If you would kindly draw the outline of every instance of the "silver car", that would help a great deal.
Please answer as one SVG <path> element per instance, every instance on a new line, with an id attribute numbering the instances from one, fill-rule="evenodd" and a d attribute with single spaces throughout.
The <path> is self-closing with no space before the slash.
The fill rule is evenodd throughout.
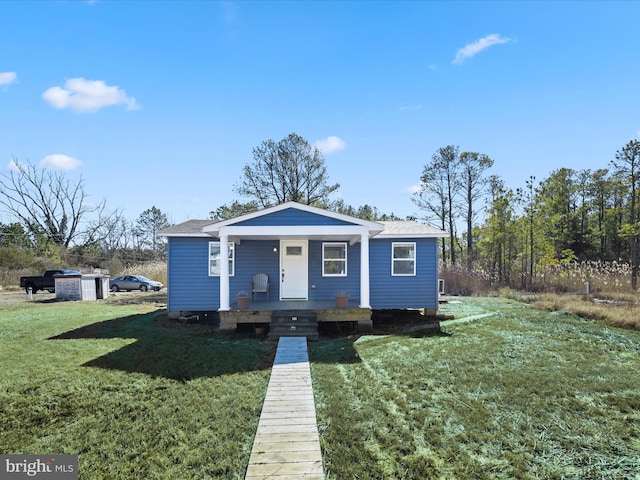
<path id="1" fill-rule="evenodd" d="M 116 292 L 123 290 L 129 291 L 134 290 L 146 291 L 149 290 L 159 291 L 164 285 L 160 282 L 152 280 L 140 275 L 126 275 L 110 279 L 109 283 L 111 291 Z"/>

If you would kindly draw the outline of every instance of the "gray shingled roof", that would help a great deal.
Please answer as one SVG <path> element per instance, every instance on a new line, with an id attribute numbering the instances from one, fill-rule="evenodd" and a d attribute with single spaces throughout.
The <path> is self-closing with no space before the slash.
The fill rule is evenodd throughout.
<path id="1" fill-rule="evenodd" d="M 203 233 L 202 229 L 206 226 L 215 223 L 215 221 L 208 219 L 210 220 L 191 220 L 169 227 L 158 232 L 159 235 L 178 235 L 182 234 L 187 235 L 201 234 L 209 236 Z"/>
<path id="2" fill-rule="evenodd" d="M 446 232 L 430 226 L 413 221 L 380 221 L 379 223 L 383 225 L 385 229 L 378 235 L 404 236 L 408 237 L 419 236 L 446 236 Z M 178 236 L 182 235 L 189 236 L 199 235 L 208 236 L 201 230 L 206 226 L 216 223 L 214 220 L 190 220 L 183 223 L 169 227 L 160 231 L 159 235 Z"/>
<path id="3" fill-rule="evenodd" d="M 384 226 L 384 230 L 378 235 L 392 235 L 412 237 L 413 236 L 447 236 L 446 232 L 430 226 L 413 221 L 379 221 Z"/>

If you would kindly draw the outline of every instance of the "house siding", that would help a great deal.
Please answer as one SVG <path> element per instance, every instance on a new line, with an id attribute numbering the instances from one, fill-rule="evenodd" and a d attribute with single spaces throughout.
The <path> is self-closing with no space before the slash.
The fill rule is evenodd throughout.
<path id="1" fill-rule="evenodd" d="M 373 239 L 370 243 L 370 291 L 371 307 L 375 309 L 438 308 L 438 263 L 437 238 L 411 238 L 395 239 Z M 414 242 L 416 246 L 416 276 L 392 276 L 391 272 L 392 264 L 392 246 L 393 242 Z"/>
<path id="2" fill-rule="evenodd" d="M 322 277 L 322 246 L 325 241 L 309 241 L 309 300 L 333 300 L 337 292 L 347 292 L 351 299 L 360 299 L 360 244 L 350 245 L 346 240 L 347 246 L 347 276 L 343 277 Z M 338 240 L 332 240 L 330 243 L 341 242 Z"/>
<path id="3" fill-rule="evenodd" d="M 279 297 L 279 240 L 267 240 L 263 241 L 253 240 L 244 240 L 235 246 L 236 251 L 235 264 L 235 276 L 229 278 L 230 300 L 233 303 L 238 292 L 242 291 L 250 293 L 251 284 L 254 275 L 258 273 L 264 273 L 268 275 L 270 291 L 269 296 L 270 300 L 277 300 Z M 258 301 L 266 301 L 266 294 L 257 294 L 255 298 Z"/>
<path id="4" fill-rule="evenodd" d="M 219 309 L 219 277 L 208 277 L 208 245 L 209 239 L 203 238 L 177 238 L 169 238 L 167 247 L 168 257 L 168 302 L 167 307 L 168 311 L 213 311 Z"/>
<path id="5" fill-rule="evenodd" d="M 168 245 L 168 304 L 168 311 L 198 311 L 219 310 L 219 299 L 220 280 L 218 276 L 209 276 L 208 267 L 209 242 L 218 240 L 212 236 L 211 238 L 170 238 Z M 235 245 L 235 256 L 234 275 L 229 278 L 230 301 L 235 301 L 235 296 L 240 292 L 250 292 L 253 275 L 257 273 L 266 273 L 270 280 L 270 300 L 278 299 L 278 288 L 279 256 L 278 258 L 279 241 L 245 241 Z M 263 295 L 255 300 L 266 300 Z"/>

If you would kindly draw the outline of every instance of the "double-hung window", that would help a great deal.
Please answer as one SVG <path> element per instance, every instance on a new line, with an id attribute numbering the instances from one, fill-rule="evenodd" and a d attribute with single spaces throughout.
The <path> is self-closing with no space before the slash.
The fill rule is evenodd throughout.
<path id="1" fill-rule="evenodd" d="M 322 244 L 322 261 L 323 267 L 322 276 L 347 276 L 347 244 L 342 242 L 328 242 Z"/>
<path id="2" fill-rule="evenodd" d="M 209 276 L 219 276 L 221 270 L 220 267 L 221 257 L 220 241 L 213 241 L 209 243 Z M 234 242 L 228 242 L 228 249 L 229 276 L 234 276 L 235 253 Z"/>
<path id="3" fill-rule="evenodd" d="M 416 260 L 415 256 L 416 246 L 415 242 L 392 242 L 392 276 L 416 276 Z"/>

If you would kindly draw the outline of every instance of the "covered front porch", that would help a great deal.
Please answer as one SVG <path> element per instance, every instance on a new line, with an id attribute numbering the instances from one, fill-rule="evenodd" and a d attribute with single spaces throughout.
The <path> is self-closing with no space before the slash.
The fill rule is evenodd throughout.
<path id="1" fill-rule="evenodd" d="M 215 267 L 215 274 L 219 279 L 219 313 L 238 310 L 233 298 L 240 292 L 245 292 L 241 282 L 248 284 L 254 274 L 265 274 L 269 280 L 271 299 L 305 302 L 310 300 L 331 301 L 334 294 L 339 292 L 350 293 L 352 298 L 358 298 L 357 308 L 370 312 L 369 242 L 371 237 L 381 232 L 384 227 L 380 224 L 350 217 L 304 205 L 297 205 L 293 208 L 281 205 L 243 216 L 241 221 L 234 219 L 218 222 L 203 228 L 203 233 L 219 239 L 217 250 L 213 255 L 210 251 L 210 260 Z M 279 305 L 263 305 L 258 309 L 252 306 L 252 311 L 271 310 L 279 309 Z M 299 303 L 292 308 L 314 309 L 317 305 Z M 326 303 L 316 307 L 321 310 L 331 309 L 331 303 Z"/>

